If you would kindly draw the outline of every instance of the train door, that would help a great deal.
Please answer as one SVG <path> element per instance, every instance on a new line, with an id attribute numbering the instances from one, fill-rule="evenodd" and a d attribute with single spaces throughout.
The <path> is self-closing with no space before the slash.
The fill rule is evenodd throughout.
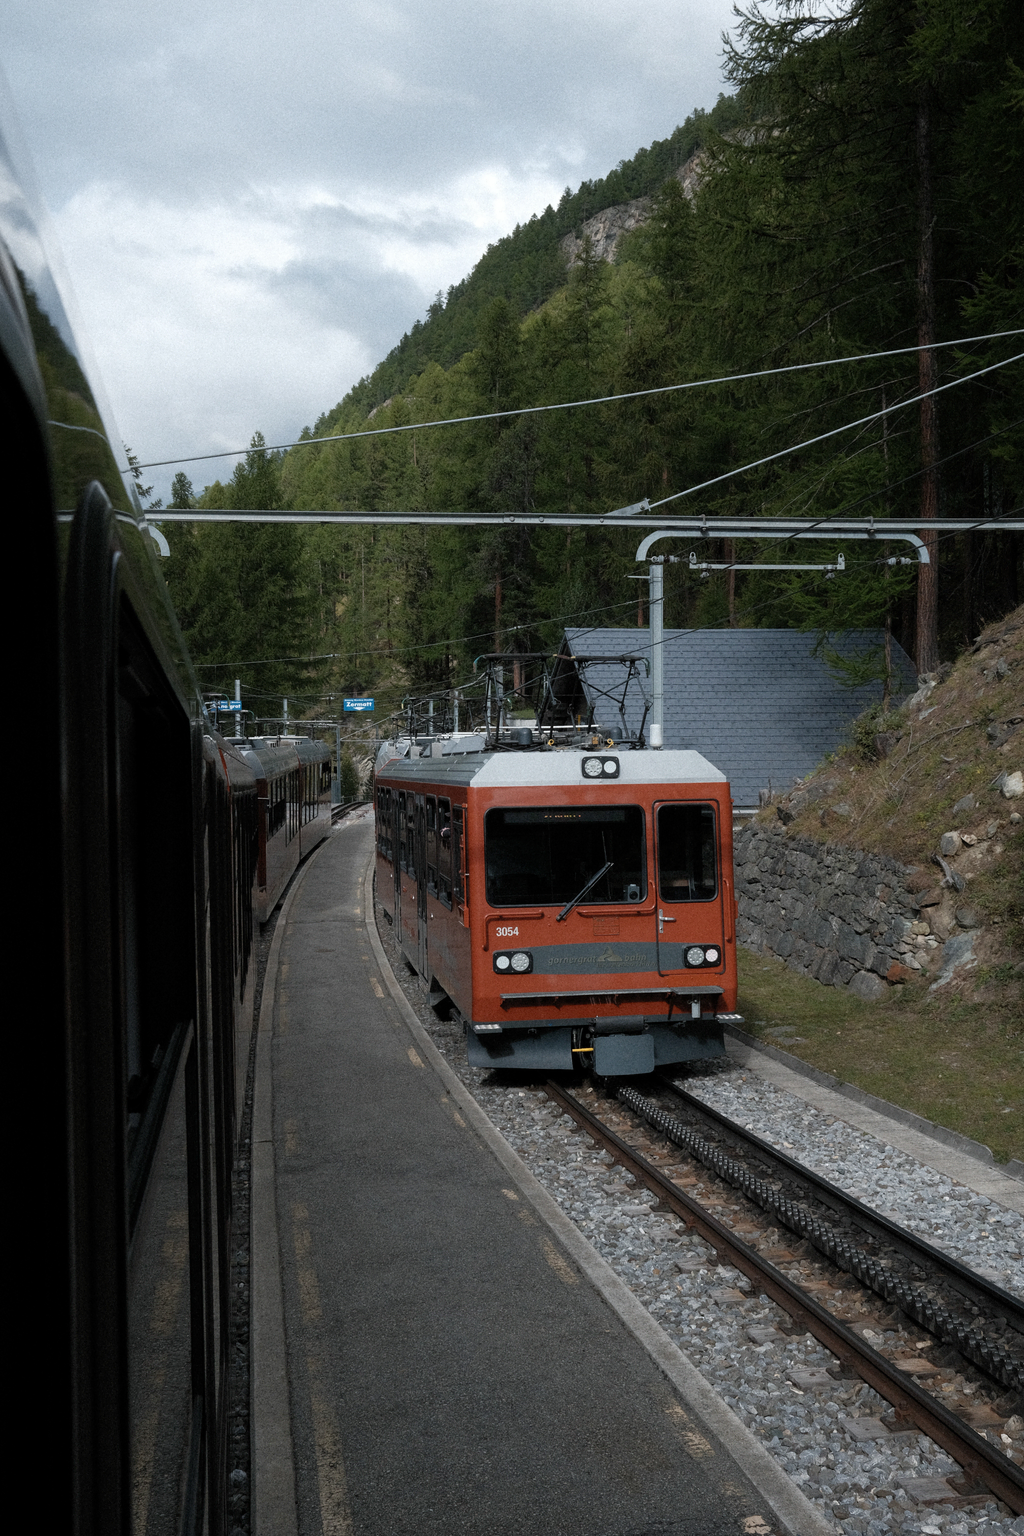
<path id="1" fill-rule="evenodd" d="M 656 801 L 654 808 L 656 856 L 657 945 L 659 974 L 668 975 L 695 968 L 687 963 L 686 951 L 696 945 L 719 949 L 714 961 L 701 959 L 700 968 L 709 970 L 708 981 L 711 985 L 724 965 L 722 944 L 724 937 L 716 809 L 712 803 L 688 801 Z"/>

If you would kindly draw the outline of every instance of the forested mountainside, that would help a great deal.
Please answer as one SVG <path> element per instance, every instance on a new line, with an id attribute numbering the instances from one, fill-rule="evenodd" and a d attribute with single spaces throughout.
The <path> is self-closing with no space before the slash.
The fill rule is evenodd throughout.
<path id="1" fill-rule="evenodd" d="M 574 193 L 567 186 L 556 210 L 550 206 L 489 248 L 470 274 L 444 294 L 438 293 L 423 322 L 417 322 L 368 378 L 363 378 L 338 406 L 318 419 L 313 435 L 331 430 L 347 404 L 371 410 L 398 393 L 432 361 L 448 368 L 477 344 L 482 317 L 494 299 L 504 299 L 518 319 L 538 308 L 566 283 L 566 262 L 561 243 L 600 210 L 656 193 L 671 175 L 685 165 L 711 134 L 724 134 L 742 125 L 744 114 L 738 98 L 722 96 L 709 112 L 697 109 L 666 139 L 652 143 L 598 181 L 584 181 Z"/>
<path id="2" fill-rule="evenodd" d="M 726 59 L 735 95 L 499 242 L 358 387 L 302 435 L 311 437 L 577 400 L 1024 329 L 1022 183 L 1024 179 L 1024 20 L 1015 0 L 966 7 L 958 0 L 856 0 L 839 16 L 810 16 L 790 5 L 772 20 L 751 9 L 741 20 Z M 988 517 L 1020 509 L 1024 476 L 1024 369 L 1020 361 L 969 377 L 1024 350 L 1015 336 L 569 410 L 318 444 L 269 455 L 258 438 L 231 480 L 201 493 L 202 506 L 593 514 L 715 482 L 665 509 L 706 515 Z M 374 693 L 386 709 L 410 694 L 465 682 L 480 651 L 554 646 L 564 624 L 645 622 L 644 585 L 632 582 L 637 534 L 596 528 L 308 528 L 196 525 L 171 531 L 170 579 L 194 653 L 212 687 L 237 677 L 260 714 L 283 692 L 311 715 L 331 717 L 338 693 Z M 737 570 L 703 579 L 682 563 L 666 573 L 668 624 L 802 626 L 823 631 L 887 624 L 927 672 L 1024 596 L 1019 535 L 940 535 L 931 579 L 887 560 L 906 545 L 846 544 L 844 576 Z M 617 241 L 611 264 L 584 241 L 571 268 L 559 244 L 603 208 L 650 195 L 650 219 Z M 742 562 L 834 558 L 836 547 L 710 542 L 701 555 Z M 703 154 L 692 200 L 674 174 L 699 145 Z M 178 477 L 175 504 L 195 505 L 190 484 Z"/>

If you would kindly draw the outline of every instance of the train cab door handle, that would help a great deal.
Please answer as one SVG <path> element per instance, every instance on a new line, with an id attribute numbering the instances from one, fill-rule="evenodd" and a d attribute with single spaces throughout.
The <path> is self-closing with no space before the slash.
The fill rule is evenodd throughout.
<path id="1" fill-rule="evenodd" d="M 676 919 L 665 916 L 661 908 L 658 908 L 658 927 L 659 935 L 663 930 L 663 925 L 666 923 L 675 923 Z"/>

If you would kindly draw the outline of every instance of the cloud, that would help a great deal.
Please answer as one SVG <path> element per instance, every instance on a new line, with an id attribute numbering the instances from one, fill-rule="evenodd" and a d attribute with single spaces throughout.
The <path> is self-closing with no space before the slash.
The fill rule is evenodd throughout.
<path id="1" fill-rule="evenodd" d="M 517 185 L 501 168 L 487 168 L 431 196 L 415 191 L 402 200 L 384 199 L 374 187 L 360 190 L 347 203 L 314 187 L 252 189 L 232 202 L 182 203 L 137 197 L 129 186 L 95 182 L 70 198 L 56 218 L 62 246 L 75 254 L 74 278 L 87 325 L 122 433 L 144 461 L 244 446 L 257 426 L 270 441 L 288 440 L 338 400 L 387 353 L 436 292 L 466 273 L 486 245 L 556 192 L 553 184 L 531 177 Z M 155 475 L 158 493 L 163 494 L 173 471 Z M 209 467 L 208 479 L 231 469 L 227 462 Z M 197 484 L 208 471 L 196 466 Z"/>
<path id="2" fill-rule="evenodd" d="M 438 292 L 463 278 L 487 247 L 585 177 L 599 177 L 655 137 L 665 137 L 696 106 L 711 106 L 720 88 L 719 33 L 731 21 L 731 0 L 355 0 L 300 0 L 287 8 L 264 1 L 101 0 L 83 10 L 59 0 L 8 0 L 5 64 L 121 429 L 143 459 L 245 444 L 257 426 L 272 440 L 289 438 L 337 400 L 385 355 Z"/>
<path id="3" fill-rule="evenodd" d="M 268 207 L 251 198 L 233 206 L 207 204 L 185 208 L 151 199 L 139 201 L 128 188 L 96 184 L 75 195 L 58 214 L 58 229 L 64 247 L 77 253 L 74 276 L 81 304 L 122 433 L 144 460 L 244 446 L 257 427 L 272 441 L 291 437 L 377 361 L 368 338 L 338 310 L 332 315 L 303 301 L 302 286 L 282 280 L 302 264 L 301 220 L 277 201 Z M 391 296 L 393 311 L 411 300 L 406 291 Z M 212 466 L 208 478 L 232 470 L 231 461 Z"/>

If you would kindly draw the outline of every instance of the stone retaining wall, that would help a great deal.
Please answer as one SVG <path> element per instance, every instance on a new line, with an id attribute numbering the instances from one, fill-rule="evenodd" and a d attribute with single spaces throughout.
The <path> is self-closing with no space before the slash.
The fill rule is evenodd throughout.
<path id="1" fill-rule="evenodd" d="M 845 987 L 867 998 L 881 996 L 885 979 L 895 981 L 908 974 L 902 967 L 921 968 L 912 956 L 911 924 L 917 913 L 911 895 L 904 889 L 905 868 L 895 860 L 797 837 L 752 823 L 735 832 L 735 870 L 738 907 L 737 937 L 746 947 L 785 959 L 791 967 L 826 984 Z"/>

